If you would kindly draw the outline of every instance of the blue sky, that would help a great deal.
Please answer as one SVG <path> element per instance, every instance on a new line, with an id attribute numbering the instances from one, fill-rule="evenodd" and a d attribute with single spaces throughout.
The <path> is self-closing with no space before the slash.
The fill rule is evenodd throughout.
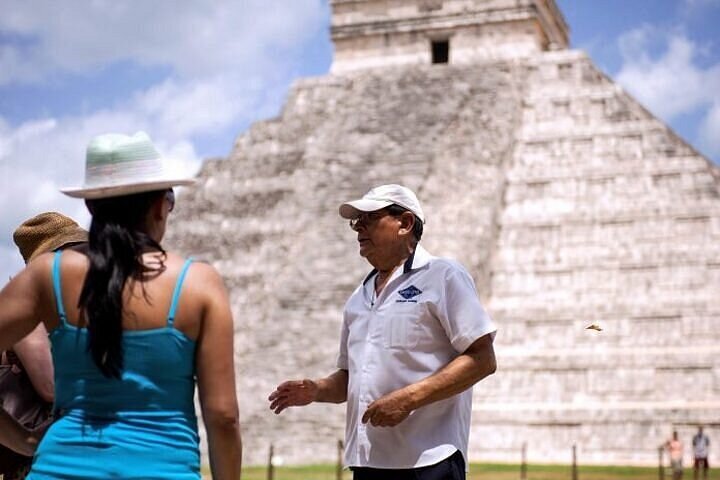
<path id="1" fill-rule="evenodd" d="M 720 162 L 720 28 L 720 0 L 557 0 L 571 28 L 571 47 L 587 51 L 596 65 L 622 85 L 637 99 L 668 124 L 687 141 L 716 163 Z"/>
<path id="2" fill-rule="evenodd" d="M 11 274 L 22 265 L 11 239 L 12 230 L 23 220 L 44 210 L 56 210 L 88 222 L 83 203 L 58 194 L 59 187 L 82 183 L 85 144 L 93 135 L 110 131 L 148 131 L 164 154 L 179 159 L 181 169 L 196 170 L 203 158 L 228 155 L 236 137 L 255 121 L 277 115 L 294 78 L 326 74 L 333 58 L 329 34 L 330 10 L 326 0 L 217 0 L 212 2 L 161 0 L 81 0 L 61 3 L 54 0 L 0 0 L 0 210 L 0 275 Z M 571 28 L 572 47 L 586 50 L 597 65 L 707 157 L 720 163 L 720 17 L 720 0 L 557 0 Z"/>

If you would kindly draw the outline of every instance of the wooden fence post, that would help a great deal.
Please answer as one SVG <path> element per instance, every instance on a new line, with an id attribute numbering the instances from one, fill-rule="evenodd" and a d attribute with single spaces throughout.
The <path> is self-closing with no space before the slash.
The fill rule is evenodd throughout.
<path id="1" fill-rule="evenodd" d="M 274 448 L 273 444 L 270 444 L 268 459 L 267 474 L 267 480 L 274 480 L 274 467 L 273 462 L 274 452 Z"/>
<path id="2" fill-rule="evenodd" d="M 521 454 L 521 459 L 520 476 L 521 480 L 526 480 L 527 478 L 527 444 L 525 441 L 522 445 Z"/>
<path id="3" fill-rule="evenodd" d="M 343 452 L 344 448 L 342 440 L 338 440 L 337 445 L 337 455 L 336 476 L 336 480 L 342 480 L 343 460 Z"/>
<path id="4" fill-rule="evenodd" d="M 577 456 L 577 448 L 575 444 L 574 444 L 572 448 L 572 480 L 578 480 Z"/>

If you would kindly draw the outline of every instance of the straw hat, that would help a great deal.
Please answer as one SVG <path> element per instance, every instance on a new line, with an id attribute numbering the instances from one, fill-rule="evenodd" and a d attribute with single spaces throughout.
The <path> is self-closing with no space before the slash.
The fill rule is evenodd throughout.
<path id="1" fill-rule="evenodd" d="M 162 190 L 181 185 L 192 185 L 195 179 L 169 171 L 148 135 L 144 132 L 138 132 L 131 136 L 120 134 L 105 134 L 94 137 L 87 146 L 85 178 L 84 184 L 80 187 L 60 189 L 66 195 L 77 198 L 94 199 L 120 196 L 156 190 Z"/>
<path id="2" fill-rule="evenodd" d="M 53 251 L 72 243 L 86 242 L 88 238 L 86 231 L 70 218 L 57 212 L 46 212 L 31 218 L 22 223 L 13 233 L 13 239 L 25 261 L 27 263 L 40 254 Z"/>

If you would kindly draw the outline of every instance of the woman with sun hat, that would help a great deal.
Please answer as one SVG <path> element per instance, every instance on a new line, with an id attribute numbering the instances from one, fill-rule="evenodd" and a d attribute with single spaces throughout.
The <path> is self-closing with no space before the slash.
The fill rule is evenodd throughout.
<path id="1" fill-rule="evenodd" d="M 166 251 L 160 246 L 175 199 L 172 187 L 194 183 L 192 179 L 170 173 L 146 133 L 131 135 L 109 134 L 95 137 L 87 148 L 85 182 L 83 187 L 63 190 L 67 195 L 84 199 L 92 218 L 87 252 L 68 251 L 38 256 L 0 292 L 0 349 L 7 348 L 34 329 L 41 318 L 50 336 L 55 367 L 55 398 L 56 420 L 40 443 L 28 478 L 34 480 L 55 478 L 78 479 L 118 478 L 131 479 L 200 479 L 199 443 L 193 398 L 196 380 L 208 440 L 211 471 L 215 480 L 240 478 L 241 448 L 233 359 L 233 322 L 227 293 L 220 275 L 210 266 Z"/>

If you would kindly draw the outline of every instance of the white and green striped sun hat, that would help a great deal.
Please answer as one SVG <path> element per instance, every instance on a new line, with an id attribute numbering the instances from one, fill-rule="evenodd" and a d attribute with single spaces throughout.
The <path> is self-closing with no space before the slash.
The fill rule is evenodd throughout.
<path id="1" fill-rule="evenodd" d="M 85 181 L 81 187 L 60 189 L 66 195 L 77 198 L 93 199 L 120 196 L 149 191 L 166 189 L 176 186 L 193 184 L 195 179 L 170 171 L 148 136 L 145 132 L 138 132 L 131 136 L 113 133 L 96 136 L 88 144 L 86 155 Z"/>

